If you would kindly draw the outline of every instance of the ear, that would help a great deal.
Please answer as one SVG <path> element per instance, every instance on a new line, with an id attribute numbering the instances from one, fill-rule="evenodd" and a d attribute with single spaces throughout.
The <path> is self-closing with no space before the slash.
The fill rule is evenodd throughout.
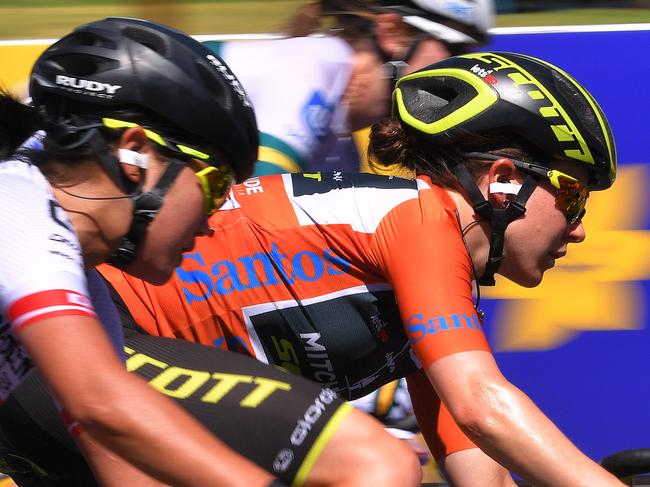
<path id="1" fill-rule="evenodd" d="M 149 154 L 152 150 L 151 143 L 147 137 L 143 128 L 139 126 L 126 129 L 121 136 L 117 149 L 126 149 L 131 151 Z M 121 169 L 129 180 L 135 182 L 139 182 L 142 176 L 142 173 L 140 168 L 132 164 L 127 164 L 121 161 Z"/>
<path id="2" fill-rule="evenodd" d="M 496 191 L 491 193 L 490 186 L 493 183 L 507 183 L 511 181 L 516 181 L 517 172 L 516 168 L 510 159 L 506 158 L 502 158 L 494 162 L 490 167 L 486 176 L 487 188 L 486 187 L 488 201 L 496 208 L 504 208 L 514 196 L 510 194 Z"/>
<path id="3" fill-rule="evenodd" d="M 375 15 L 374 21 L 375 25 L 374 28 L 376 38 L 379 45 L 391 58 L 395 58 L 399 53 L 405 49 L 410 38 L 410 31 L 406 25 L 401 19 L 400 15 L 394 12 L 388 12 Z"/>

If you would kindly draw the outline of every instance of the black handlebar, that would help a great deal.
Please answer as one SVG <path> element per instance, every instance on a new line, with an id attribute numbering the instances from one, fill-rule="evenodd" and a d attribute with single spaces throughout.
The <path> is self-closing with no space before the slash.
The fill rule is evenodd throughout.
<path id="1" fill-rule="evenodd" d="M 650 473 L 650 448 L 640 448 L 621 451 L 610 455 L 604 458 L 600 463 L 604 468 L 618 477 L 625 477 L 643 474 Z"/>
<path id="2" fill-rule="evenodd" d="M 637 476 L 641 475 L 643 477 L 637 477 L 628 485 L 639 486 L 650 486 L 650 475 L 642 475 L 645 474 L 650 474 L 650 448 L 638 448 L 617 452 L 606 457 L 601 462 L 601 466 L 619 478 L 623 478 Z M 444 483 L 424 483 L 421 487 L 449 487 Z M 531 486 L 523 481 L 518 481 L 516 485 L 527 487 Z"/>

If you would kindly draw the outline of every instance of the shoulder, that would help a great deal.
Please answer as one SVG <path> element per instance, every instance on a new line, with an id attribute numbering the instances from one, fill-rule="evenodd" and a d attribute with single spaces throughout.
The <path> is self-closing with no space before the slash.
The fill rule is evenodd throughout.
<path id="1" fill-rule="evenodd" d="M 354 52 L 347 42 L 337 37 L 302 37 L 298 38 L 287 39 L 287 46 L 291 45 L 292 49 L 300 48 L 305 55 L 312 55 L 322 62 L 340 63 L 349 62 Z"/>
<path id="2" fill-rule="evenodd" d="M 416 180 L 357 173 L 344 173 L 336 172 L 325 172 L 282 175 L 285 191 L 298 221 L 301 225 L 322 224 L 348 224 L 353 231 L 366 234 L 374 233 L 385 218 L 398 207 L 411 200 L 417 201 L 420 196 L 420 184 Z"/>
<path id="3" fill-rule="evenodd" d="M 375 233 L 382 224 L 401 228 L 416 227 L 424 221 L 435 220 L 455 221 L 453 203 L 444 191 L 423 179 L 409 179 L 358 173 L 318 172 L 314 173 L 297 173 L 269 176 L 255 177 L 233 187 L 229 201 L 218 214 L 217 221 L 227 222 L 244 214 L 258 224 L 307 226 L 337 224 L 348 225 L 353 231 L 363 233 Z M 241 210 L 237 215 L 227 216 L 230 210 Z"/>
<path id="4" fill-rule="evenodd" d="M 18 293 L 20 288 L 31 292 L 36 289 L 67 289 L 60 286 L 57 277 L 67 282 L 73 274 L 73 289 L 79 289 L 78 281 L 82 280 L 83 264 L 79 242 L 65 211 L 57 203 L 46 180 L 37 168 L 19 161 L 0 162 L 0 229 L 0 247 L 3 251 L 0 261 L 0 287 L 5 291 L 12 289 Z"/>
<path id="5" fill-rule="evenodd" d="M 348 60 L 353 54 L 351 47 L 344 41 L 336 37 L 295 37 L 291 38 L 274 39 L 259 41 L 241 41 L 225 42 L 211 41 L 204 43 L 209 48 L 220 55 L 229 63 L 242 54 L 253 54 L 253 59 L 274 56 L 268 61 L 281 62 L 286 58 L 307 58 L 312 57 L 321 62 L 340 62 Z"/>
<path id="6" fill-rule="evenodd" d="M 414 182 L 416 188 L 414 192 L 404 194 L 401 199 L 386 207 L 387 210 L 377 225 L 375 240 L 384 254 L 389 255 L 395 247 L 412 247 L 413 252 L 410 256 L 419 256 L 419 251 L 415 251 L 416 247 L 422 246 L 422 251 L 433 245 L 441 246 L 441 242 L 445 241 L 445 246 L 465 252 L 457 216 L 456 207 L 453 200 L 444 189 L 431 183 L 427 178 L 417 178 Z"/>
<path id="7" fill-rule="evenodd" d="M 22 160 L 6 160 L 4 161 L 0 161 L 0 175 L 3 177 L 1 181 L 5 187 L 7 185 L 3 183 L 6 177 L 12 177 L 14 182 L 17 178 L 21 178 L 26 181 L 30 181 L 35 185 L 49 187 L 49 185 L 39 169 L 34 165 Z M 33 139 L 35 141 L 38 139 Z"/>
<path id="8" fill-rule="evenodd" d="M 347 43 L 338 38 L 328 37 L 300 37 L 262 41 L 245 41 L 208 44 L 210 48 L 224 59 L 244 84 L 249 79 L 263 78 L 266 84 L 272 85 L 284 80 L 317 78 L 311 83 L 318 84 L 320 80 L 343 77 L 347 79 L 352 68 L 353 52 Z"/>
<path id="9" fill-rule="evenodd" d="M 20 161 L 5 161 L 0 163 L 0 198 L 3 210 L 0 214 L 0 218 L 5 222 L 15 221 L 16 225 L 29 228 L 41 224 L 53 223 L 63 226 L 72 231 L 67 215 L 60 207 L 56 201 L 50 185 L 44 176 L 36 166 Z"/>
<path id="10" fill-rule="evenodd" d="M 2 202 L 13 207 L 20 207 L 21 213 L 28 212 L 35 207 L 40 207 L 52 197 L 51 189 L 49 184 L 42 174 L 39 169 L 32 165 L 21 161 L 4 161 L 0 163 L 0 198 Z M 0 214 L 0 217 L 9 218 L 19 216 L 7 211 L 7 206 L 3 205 L 3 210 Z"/>

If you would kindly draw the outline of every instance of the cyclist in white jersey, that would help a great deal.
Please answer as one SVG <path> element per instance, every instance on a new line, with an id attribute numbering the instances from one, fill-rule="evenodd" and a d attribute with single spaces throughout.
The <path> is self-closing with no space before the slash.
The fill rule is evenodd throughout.
<path id="1" fill-rule="evenodd" d="M 143 128 L 132 123 L 119 139 L 120 160 L 140 166 L 123 172 L 97 127 L 82 127 L 91 122 L 90 111 L 118 93 L 145 87 L 140 80 L 126 81 L 131 86 L 103 83 L 97 73 L 76 78 L 59 75 L 48 80 L 48 68 L 43 65 L 56 59 L 77 31 L 46 51 L 33 76 L 34 108 L 27 107 L 5 92 L 0 96 L 1 155 L 6 158 L 36 128 L 48 128 L 50 136 L 45 139 L 46 149 L 34 165 L 22 159 L 0 163 L 1 226 L 0 246 L 3 250 L 0 270 L 1 329 L 0 399 L 3 403 L 36 364 L 61 406 L 61 414 L 70 432 L 89 454 L 101 443 L 157 477 L 175 485 L 203 485 L 218 482 L 232 482 L 231 466 L 214 465 L 215 458 L 227 458 L 256 485 L 266 485 L 273 477 L 223 446 L 177 407 L 125 372 L 121 360 L 121 335 L 108 323 L 104 324 L 115 345 L 111 346 L 99 324 L 93 301 L 98 305 L 105 320 L 110 314 L 106 292 L 98 281 L 86 282 L 84 267 L 106 259 L 129 229 L 132 197 L 170 193 L 177 203 L 185 199 L 182 215 L 177 208 L 178 231 L 165 242 L 151 238 L 124 240 L 122 258 L 136 272 L 153 281 L 164 282 L 196 233 L 206 232 L 203 199 L 194 171 L 199 168 L 218 174 L 230 174 L 234 168 L 243 176 L 249 171 L 255 137 L 245 137 L 245 131 L 255 129 L 253 113 L 231 88 L 226 97 L 232 106 L 228 109 L 205 89 L 186 103 L 204 102 L 223 112 L 225 128 L 239 136 L 240 150 L 249 157 L 232 161 L 233 167 L 196 161 L 170 164 L 165 171 L 165 158 L 149 144 Z M 143 21 L 102 21 L 93 26 L 98 32 L 111 26 L 153 33 L 168 40 L 187 56 L 197 59 L 202 48 L 185 35 Z M 62 101 L 52 92 L 62 88 L 88 98 L 87 102 Z M 98 160 L 112 168 L 88 161 L 94 156 L 74 150 L 92 138 Z M 136 45 L 120 34 L 112 34 L 121 52 Z M 225 85 L 223 74 L 206 63 L 205 75 Z M 98 479 L 109 485 L 113 481 L 105 475 L 108 464 L 96 465 Z M 127 193 L 109 174 L 122 176 L 133 184 Z M 143 414 L 167 432 L 163 435 L 142 420 Z M 163 200 L 146 208 L 155 216 Z M 144 254 L 154 249 L 159 252 L 154 262 Z M 137 96 L 132 92 L 121 98 L 136 103 Z M 145 54 L 140 63 L 161 61 Z M 136 399 L 137 406 L 124 404 L 126 398 Z M 151 449 L 137 448 L 139 442 L 151 444 Z M 187 79 L 197 81 L 196 75 L 186 75 Z M 73 193 L 88 198 L 75 200 Z M 172 437 L 182 433 L 183 442 Z M 171 66 L 176 60 L 163 60 Z"/>
<path id="2" fill-rule="evenodd" d="M 242 87 L 226 64 L 189 36 L 159 24 L 136 19 L 109 18 L 82 26 L 47 49 L 35 63 L 30 80 L 32 106 L 24 105 L 8 93 L 0 92 L 0 161 L 0 247 L 3 251 L 0 263 L 0 464 L 21 486 L 154 485 L 194 486 L 221 485 L 282 486 L 271 468 L 260 468 L 258 458 L 245 459 L 221 442 L 177 406 L 125 371 L 118 320 L 105 286 L 94 273 L 83 271 L 105 261 L 157 285 L 167 280 L 198 234 L 208 233 L 207 219 L 226 199 L 232 180 L 241 181 L 251 173 L 257 152 L 258 136 L 253 109 Z M 318 386 L 270 368 L 259 368 L 256 361 L 239 362 L 234 354 L 226 353 L 220 361 L 258 381 L 270 376 L 285 383 L 287 411 L 298 406 L 298 411 L 268 419 L 282 433 L 296 425 L 296 415 L 325 393 L 320 422 L 312 424 L 319 446 L 310 450 L 302 475 L 313 474 L 318 486 L 350 481 L 374 463 L 354 454 L 356 447 L 334 449 L 351 434 L 363 436 L 362 445 L 379 445 L 384 454 L 406 459 L 398 469 L 376 467 L 386 486 L 405 473 L 407 485 L 415 485 L 419 479 L 416 462 L 405 447 L 385 433 L 379 423 L 350 408 Z M 25 384 L 39 383 L 40 375 L 58 401 L 63 421 L 85 454 L 97 479 L 58 463 L 62 452 L 50 450 L 56 475 L 31 460 L 29 448 L 42 448 L 24 425 L 37 425 L 47 401 L 26 404 L 17 394 Z M 22 143 L 40 129 L 45 135 L 40 144 Z M 58 433 L 51 422 L 43 431 L 50 436 Z M 37 411 L 25 420 L 24 405 Z M 330 462 L 341 464 L 341 470 L 331 469 Z M 339 457 L 350 452 L 348 464 Z M 153 477 L 144 480 L 140 469 Z"/>
<path id="3" fill-rule="evenodd" d="M 305 6 L 296 14 L 288 31 L 292 38 L 266 41 L 219 42 L 211 41 L 204 43 L 228 63 L 246 88 L 256 112 L 260 134 L 260 153 L 254 174 L 259 175 L 308 170 L 331 170 L 358 171 L 359 155 L 350 132 L 367 127 L 389 113 L 391 86 L 399 76 L 439 60 L 483 44 L 494 19 L 493 0 L 459 0 L 453 3 L 442 0 L 321 0 Z M 304 37 L 311 34 L 322 34 L 318 37 Z M 327 28 L 321 28 L 320 23 L 327 23 Z"/>

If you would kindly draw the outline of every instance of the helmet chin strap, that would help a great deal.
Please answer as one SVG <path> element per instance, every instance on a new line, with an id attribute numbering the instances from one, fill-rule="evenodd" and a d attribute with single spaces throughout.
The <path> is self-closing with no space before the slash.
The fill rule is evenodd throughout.
<path id="1" fill-rule="evenodd" d="M 119 269 L 123 269 L 133 262 L 137 255 L 140 246 L 146 234 L 149 225 L 158 213 L 163 203 L 164 197 L 179 174 L 186 164 L 180 160 L 170 159 L 169 164 L 154 188 L 145 192 L 141 191 L 142 184 L 129 180 L 120 169 L 120 161 L 113 155 L 104 138 L 98 130 L 92 128 L 94 132 L 87 141 L 102 165 L 117 182 L 121 183 L 129 195 L 133 205 L 131 225 L 116 250 L 107 262 Z M 132 151 L 122 151 L 120 154 L 125 163 L 141 167 L 145 167 L 147 163 L 146 157 L 132 153 Z"/>
<path id="2" fill-rule="evenodd" d="M 140 246 L 146 234 L 149 225 L 159 212 L 166 194 L 185 164 L 176 160 L 172 160 L 154 188 L 146 192 L 139 191 L 130 195 L 133 206 L 133 216 L 130 227 L 117 249 L 109 259 L 108 263 L 122 270 L 135 260 Z"/>
<path id="3" fill-rule="evenodd" d="M 495 286 L 494 275 L 497 271 L 503 259 L 504 236 L 507 225 L 525 214 L 525 204 L 538 184 L 532 176 L 527 176 L 523 184 L 518 190 L 515 199 L 509 201 L 505 208 L 495 208 L 488 202 L 480 191 L 469 171 L 464 164 L 457 164 L 452 170 L 465 190 L 471 201 L 472 207 L 477 214 L 490 224 L 491 232 L 489 253 L 484 272 L 478 280 L 478 285 Z"/>

